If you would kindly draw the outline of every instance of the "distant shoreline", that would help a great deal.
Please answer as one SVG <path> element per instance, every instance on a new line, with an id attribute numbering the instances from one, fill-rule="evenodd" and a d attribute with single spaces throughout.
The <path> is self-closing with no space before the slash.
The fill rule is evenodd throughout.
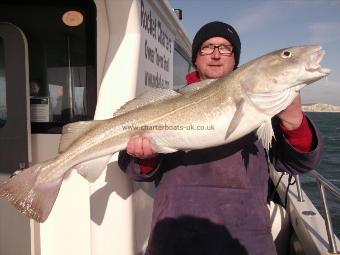
<path id="1" fill-rule="evenodd" d="M 322 110 L 318 111 L 307 110 L 303 110 L 303 112 L 310 113 L 315 113 L 313 112 L 318 113 L 340 113 L 340 111 L 328 111 L 324 110 L 320 111 Z"/>
<path id="2" fill-rule="evenodd" d="M 308 112 L 340 112 L 340 106 L 336 105 L 325 104 L 319 103 L 315 103 L 317 104 L 310 104 L 302 105 L 302 107 L 303 111 Z"/>

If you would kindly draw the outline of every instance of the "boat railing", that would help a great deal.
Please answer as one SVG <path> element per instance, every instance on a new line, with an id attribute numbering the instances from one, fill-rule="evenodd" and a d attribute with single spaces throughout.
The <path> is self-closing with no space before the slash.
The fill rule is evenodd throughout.
<path id="1" fill-rule="evenodd" d="M 325 216 L 325 222 L 327 233 L 329 245 L 329 252 L 332 254 L 338 254 L 337 249 L 335 238 L 335 234 L 334 234 L 332 222 L 329 209 L 326 195 L 325 190 L 328 190 L 332 195 L 338 199 L 340 199 L 340 190 L 334 185 L 324 177 L 316 171 L 314 170 L 313 170 L 309 172 L 316 180 L 319 190 L 320 195 L 322 202 L 323 208 L 325 213 L 324 218 Z M 297 176 L 295 176 L 297 188 L 298 202 L 303 202 L 304 201 L 303 197 L 302 193 L 303 194 L 300 181 L 298 174 Z"/>

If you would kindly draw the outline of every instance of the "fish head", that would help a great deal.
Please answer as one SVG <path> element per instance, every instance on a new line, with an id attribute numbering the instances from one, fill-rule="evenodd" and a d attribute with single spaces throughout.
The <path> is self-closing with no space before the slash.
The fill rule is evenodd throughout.
<path id="1" fill-rule="evenodd" d="M 292 87 L 309 84 L 324 77 L 330 73 L 329 69 L 321 67 L 320 63 L 325 54 L 325 52 L 320 45 L 310 45 L 306 46 L 300 46 L 281 49 L 267 54 L 248 63 L 246 67 L 247 73 L 242 80 L 242 84 L 246 90 L 252 93 L 263 93 L 275 91 L 281 91 Z"/>
<path id="2" fill-rule="evenodd" d="M 325 54 L 325 52 L 321 46 L 317 45 L 306 45 L 281 49 L 265 55 L 246 64 L 244 70 L 240 72 L 240 83 L 242 88 L 253 102 L 268 112 L 272 115 L 284 109 L 289 105 L 303 87 L 320 79 L 326 76 L 330 73 L 330 69 L 321 67 L 320 63 Z"/>

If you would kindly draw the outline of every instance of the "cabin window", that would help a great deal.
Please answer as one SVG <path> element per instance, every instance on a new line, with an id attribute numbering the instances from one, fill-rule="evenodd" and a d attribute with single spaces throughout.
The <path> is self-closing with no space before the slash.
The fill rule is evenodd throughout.
<path id="1" fill-rule="evenodd" d="M 7 118 L 7 113 L 6 94 L 6 80 L 5 67 L 4 62 L 5 64 L 4 47 L 4 42 L 2 38 L 0 38 L 0 128 L 4 126 L 6 122 Z"/>
<path id="2" fill-rule="evenodd" d="M 31 1 L 25 4 L 21 1 L 12 0 L 4 5 L 0 5 L 0 21 L 9 22 L 20 28 L 27 39 L 28 53 L 31 121 L 32 133 L 60 133 L 63 125 L 76 121 L 93 119 L 97 97 L 96 60 L 96 11 L 94 2 L 90 0 L 63 0 Z"/>
<path id="3" fill-rule="evenodd" d="M 175 90 L 180 88 L 186 85 L 186 78 L 185 80 L 186 75 L 190 72 L 191 68 L 191 64 L 190 59 L 178 45 L 176 45 L 174 53 L 174 58 L 173 62 L 174 66 L 173 68 L 174 72 L 173 82 L 173 86 Z"/>

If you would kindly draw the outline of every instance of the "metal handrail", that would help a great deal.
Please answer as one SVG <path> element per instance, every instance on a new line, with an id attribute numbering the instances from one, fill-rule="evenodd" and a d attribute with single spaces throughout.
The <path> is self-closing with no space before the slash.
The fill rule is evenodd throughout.
<path id="1" fill-rule="evenodd" d="M 316 171 L 315 170 L 311 170 L 313 171 L 308 172 L 313 176 L 319 181 L 323 183 L 328 190 L 332 192 L 336 197 L 340 199 L 340 189 L 338 188 L 329 181 Z"/>
<path id="2" fill-rule="evenodd" d="M 334 232 L 329 210 L 328 205 L 327 199 L 325 193 L 325 188 L 329 191 L 336 197 L 340 200 L 340 189 L 331 183 L 325 178 L 320 174 L 314 170 L 313 170 L 309 172 L 316 180 L 318 184 L 320 195 L 323 205 L 325 213 L 325 221 L 328 239 L 330 248 L 329 252 L 332 254 L 338 254 L 337 249 Z M 303 200 L 301 189 L 301 185 L 300 180 L 298 176 L 295 176 L 298 193 L 298 201 L 302 202 Z"/>
<path id="3" fill-rule="evenodd" d="M 298 201 L 301 202 L 303 202 L 304 201 L 302 191 L 302 189 L 299 176 L 297 174 L 295 177 L 297 188 Z"/>

